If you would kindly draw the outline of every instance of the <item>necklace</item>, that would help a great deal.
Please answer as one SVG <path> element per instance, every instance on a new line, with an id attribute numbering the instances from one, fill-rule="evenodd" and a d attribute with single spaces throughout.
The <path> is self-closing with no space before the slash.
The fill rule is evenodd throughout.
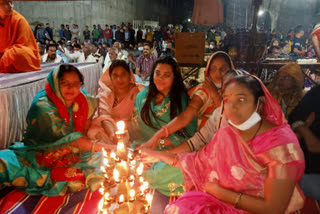
<path id="1" fill-rule="evenodd" d="M 263 121 L 261 119 L 259 126 L 252 139 L 249 141 L 248 145 L 251 145 L 252 142 L 257 135 L 262 126 Z"/>

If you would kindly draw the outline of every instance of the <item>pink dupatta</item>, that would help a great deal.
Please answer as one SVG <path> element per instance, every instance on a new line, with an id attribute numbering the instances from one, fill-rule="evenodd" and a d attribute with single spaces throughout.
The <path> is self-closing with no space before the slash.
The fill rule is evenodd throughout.
<path id="1" fill-rule="evenodd" d="M 209 182 L 218 181 L 222 187 L 238 192 L 258 197 L 264 198 L 264 185 L 266 177 L 279 178 L 286 178 L 295 179 L 299 182 L 304 170 L 304 157 L 298 141 L 295 135 L 291 130 L 285 119 L 280 106 L 272 97 L 269 92 L 260 80 L 256 78 L 260 83 L 265 94 L 265 101 L 263 118 L 271 122 L 277 126 L 266 132 L 261 134 L 254 139 L 250 146 L 242 140 L 237 130 L 230 126 L 224 118 L 223 119 L 220 128 L 211 142 L 198 153 L 189 153 L 179 155 L 179 160 L 183 169 L 183 173 L 187 192 L 181 198 L 167 206 L 165 213 L 247 213 L 243 211 L 235 209 L 233 206 L 220 201 L 208 194 L 200 192 L 202 184 Z M 300 209 L 303 205 L 303 195 L 296 187 L 286 213 Z"/>
<path id="2" fill-rule="evenodd" d="M 102 121 L 109 121 L 115 125 L 116 121 L 123 120 L 127 123 L 131 119 L 134 107 L 135 100 L 136 96 L 140 91 L 144 89 L 144 86 L 135 83 L 135 78 L 132 71 L 130 71 L 130 82 L 133 86 L 127 96 L 119 103 L 115 107 L 114 104 L 115 98 L 114 87 L 111 80 L 109 73 L 109 69 L 107 69 L 102 76 L 99 81 L 99 88 L 97 97 L 99 98 L 99 105 L 95 114 L 90 128 L 88 132 L 88 136 L 92 139 L 96 139 L 96 135 L 100 132 L 104 132 L 102 125 Z"/>

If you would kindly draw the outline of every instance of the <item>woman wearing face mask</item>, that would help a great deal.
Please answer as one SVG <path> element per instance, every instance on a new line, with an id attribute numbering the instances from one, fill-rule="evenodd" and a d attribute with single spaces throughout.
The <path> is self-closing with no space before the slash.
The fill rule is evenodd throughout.
<path id="1" fill-rule="evenodd" d="M 293 212 L 303 207 L 303 196 L 298 189 L 297 184 L 304 170 L 304 157 L 297 139 L 284 118 L 281 108 L 257 77 L 246 75 L 235 77 L 225 85 L 223 94 L 224 110 L 224 117 L 219 130 L 211 142 L 198 153 L 189 153 L 177 155 L 149 150 L 142 150 L 141 160 L 145 162 L 164 161 L 183 170 L 187 192 L 176 201 L 168 205 L 164 213 L 195 214 L 206 213 L 231 214 L 240 213 L 288 213 Z"/>
<path id="2" fill-rule="evenodd" d="M 182 79 L 178 63 L 171 57 L 158 58 L 153 67 L 150 78 L 150 87 L 138 93 L 135 103 L 134 113 L 129 128 L 130 138 L 135 141 L 130 145 L 135 148 L 136 147 L 147 140 L 158 130 L 186 108 L 189 102 L 189 98 Z M 145 179 L 150 183 L 151 188 L 155 190 L 151 207 L 151 213 L 155 214 L 163 212 L 164 208 L 169 202 L 170 190 L 168 185 L 173 182 L 179 185 L 184 183 L 182 174 L 180 170 L 169 165 L 163 162 L 153 163 L 150 169 L 146 170 L 144 174 Z M 196 120 L 193 120 L 190 124 L 183 129 L 169 136 L 170 140 L 171 146 L 175 145 L 176 146 L 185 141 L 196 132 Z M 167 147 L 158 147 L 159 151 L 164 149 Z M 176 190 L 182 192 L 182 188 L 181 187 Z"/>
<path id="3" fill-rule="evenodd" d="M 221 98 L 219 92 L 218 92 L 221 87 L 222 78 L 229 70 L 233 70 L 234 68 L 232 61 L 228 54 L 224 52 L 220 51 L 213 54 L 208 61 L 208 63 L 205 72 L 205 81 L 201 84 L 190 90 L 188 94 L 191 94 L 191 101 L 185 111 L 180 114 L 176 117 L 169 123 L 161 129 L 146 142 L 142 147 L 151 148 L 155 148 L 159 143 L 164 144 L 168 143 L 167 134 L 166 133 L 170 134 L 175 132 L 188 125 L 197 115 L 198 119 L 198 128 L 201 129 L 205 124 L 208 119 L 216 108 L 220 106 L 221 102 Z"/>

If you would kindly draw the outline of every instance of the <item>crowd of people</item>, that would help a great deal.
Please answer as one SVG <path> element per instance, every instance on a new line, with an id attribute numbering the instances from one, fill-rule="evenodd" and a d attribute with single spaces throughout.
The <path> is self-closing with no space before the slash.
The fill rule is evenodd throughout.
<path id="1" fill-rule="evenodd" d="M 0 183 L 18 188 L 31 195 L 57 196 L 87 188 L 96 192 L 104 178 L 100 170 L 102 149 L 110 150 L 116 148 L 115 121 L 123 120 L 129 130 L 130 146 L 139 151 L 138 160 L 147 164 L 143 176 L 150 184 L 153 194 L 151 214 L 165 213 L 291 213 L 303 208 L 304 194 L 319 201 L 319 153 L 320 149 L 319 134 L 320 117 L 319 106 L 320 86 L 314 86 L 306 95 L 304 90 L 305 78 L 298 63 L 291 63 L 279 69 L 271 83 L 267 86 L 257 77 L 242 70 L 237 70 L 230 55 L 218 48 L 211 53 L 205 70 L 203 82 L 188 90 L 183 81 L 179 64 L 174 57 L 174 37 L 165 39 L 160 26 L 146 42 L 141 35 L 132 37 L 133 30 L 130 25 L 119 30 L 124 40 L 113 39 L 113 29 L 106 27 L 107 32 L 103 31 L 99 25 L 91 33 L 86 29 L 87 42 L 79 42 L 77 26 L 70 33 L 72 41 L 61 38 L 56 44 L 48 30 L 37 29 L 35 36 L 43 35 L 51 39 L 37 38 L 39 50 L 43 62 L 64 62 L 51 71 L 47 78 L 47 84 L 34 98 L 27 116 L 27 127 L 22 142 L 14 142 L 8 149 L 0 151 Z M 76 67 L 67 62 L 95 62 L 103 65 L 103 73 L 99 81 L 99 91 L 97 97 L 92 97 L 82 88 L 84 77 Z M 213 26 L 207 36 L 207 44 L 209 49 L 226 41 L 228 34 L 217 33 Z M 296 55 L 302 55 L 302 51 L 297 45 L 303 36 L 303 29 L 297 26 L 291 52 Z M 179 186 L 174 191 L 186 192 L 175 201 L 171 200 L 172 191 L 168 184 L 173 182 Z M 8 16 L 19 16 L 12 7 Z M 101 32 L 108 37 L 102 42 L 100 36 Z M 61 36 L 70 38 L 62 28 Z M 273 40 L 272 46 L 277 46 Z"/>

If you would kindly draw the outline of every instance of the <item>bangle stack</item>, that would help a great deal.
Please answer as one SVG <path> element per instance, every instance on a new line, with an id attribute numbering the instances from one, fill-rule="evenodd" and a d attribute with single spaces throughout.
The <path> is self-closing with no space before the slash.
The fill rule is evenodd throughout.
<path id="1" fill-rule="evenodd" d="M 234 206 L 236 209 L 238 204 L 239 204 L 242 194 L 243 193 L 239 193 L 239 195 L 238 195 L 236 200 L 234 204 Z"/>
<path id="2" fill-rule="evenodd" d="M 163 129 L 165 133 L 164 139 L 165 137 L 166 139 L 169 135 L 169 132 L 167 126 L 165 125 L 166 126 L 162 126 L 161 129 Z"/>

